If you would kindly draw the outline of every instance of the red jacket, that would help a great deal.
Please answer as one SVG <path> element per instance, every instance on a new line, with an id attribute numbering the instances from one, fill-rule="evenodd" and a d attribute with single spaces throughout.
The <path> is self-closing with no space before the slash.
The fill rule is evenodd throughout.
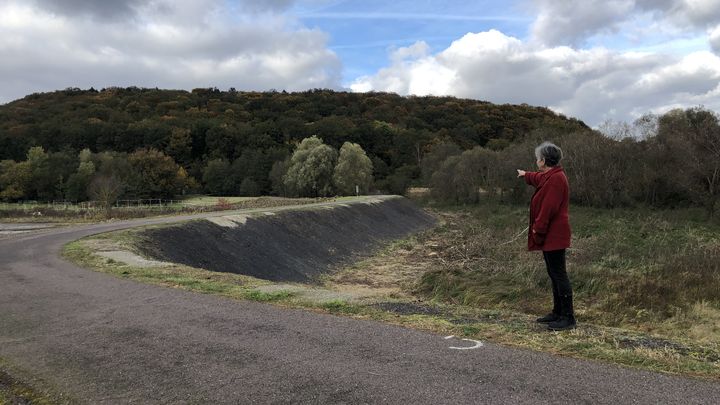
<path id="1" fill-rule="evenodd" d="M 524 177 L 526 182 L 536 188 L 530 203 L 530 221 L 528 235 L 528 250 L 535 250 L 550 251 L 564 249 L 570 247 L 571 231 L 569 221 L 569 186 L 567 178 L 561 166 L 555 166 L 544 172 L 526 172 Z"/>

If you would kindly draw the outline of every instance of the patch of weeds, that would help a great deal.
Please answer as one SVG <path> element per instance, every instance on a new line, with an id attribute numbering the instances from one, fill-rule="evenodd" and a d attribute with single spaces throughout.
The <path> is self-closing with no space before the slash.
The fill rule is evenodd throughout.
<path id="1" fill-rule="evenodd" d="M 6 368 L 7 363 L 0 358 L 0 405 L 13 405 L 17 404 L 40 405 L 64 404 L 69 403 L 69 399 L 61 399 L 61 397 L 39 390 L 27 383 L 13 376 Z"/>
<path id="2" fill-rule="evenodd" d="M 173 276 L 165 276 L 162 280 L 175 286 L 184 288 L 190 290 L 204 293 L 215 294 L 219 294 L 223 295 L 229 292 L 233 289 L 233 286 L 214 282 L 210 280 L 202 279 L 197 279 L 193 277 L 181 276 L 171 277 Z"/>
<path id="3" fill-rule="evenodd" d="M 413 249 L 415 244 L 414 241 L 406 239 L 402 239 L 404 240 L 397 241 L 394 245 L 396 245 L 394 247 L 408 251 L 414 250 Z"/>
<path id="4" fill-rule="evenodd" d="M 341 300 L 332 300 L 320 304 L 320 307 L 332 313 L 352 314 L 356 314 L 360 312 L 361 308 L 357 305 L 353 305 Z"/>
<path id="5" fill-rule="evenodd" d="M 480 333 L 481 329 L 481 327 L 473 325 L 465 325 L 463 326 L 462 327 L 462 335 L 467 336 L 474 336 Z"/>
<path id="6" fill-rule="evenodd" d="M 290 298 L 292 298 L 295 294 L 289 291 L 285 291 L 265 292 L 257 290 L 251 290 L 244 294 L 245 298 L 255 301 L 266 302 L 270 302 L 284 300 Z"/>

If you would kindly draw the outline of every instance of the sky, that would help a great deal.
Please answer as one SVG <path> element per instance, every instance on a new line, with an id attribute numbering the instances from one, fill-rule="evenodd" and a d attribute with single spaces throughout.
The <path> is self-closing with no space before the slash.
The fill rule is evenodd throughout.
<path id="1" fill-rule="evenodd" d="M 646 113 L 663 113 L 674 108 L 703 107 L 720 112 L 720 0 L 481 0 L 475 1 L 275 0 L 0 0 L 0 103 L 6 103 L 29 94 L 73 87 L 99 89 L 111 86 L 128 86 L 188 89 L 213 86 L 220 89 L 297 91 L 318 88 L 363 92 L 384 91 L 407 95 L 445 95 L 503 103 L 539 105 L 597 126 L 608 120 L 630 122 Z"/>

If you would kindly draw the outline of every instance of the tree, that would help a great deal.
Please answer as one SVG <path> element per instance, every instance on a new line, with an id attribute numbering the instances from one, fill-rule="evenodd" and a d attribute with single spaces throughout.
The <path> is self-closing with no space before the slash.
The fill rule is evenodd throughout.
<path id="1" fill-rule="evenodd" d="M 124 184 L 127 185 L 133 175 L 134 169 L 129 162 L 127 153 L 117 152 L 102 152 L 93 155 L 92 160 L 95 165 L 97 173 L 107 176 L 114 177 Z"/>
<path id="2" fill-rule="evenodd" d="M 256 149 L 244 149 L 241 154 L 231 165 L 231 175 L 234 185 L 234 189 L 238 190 L 243 181 L 250 179 L 256 184 L 257 188 L 256 195 L 270 190 L 269 172 L 271 171 L 273 163 L 279 158 L 282 158 L 286 152 L 278 153 L 279 151 L 275 149 L 268 150 Z"/>
<path id="3" fill-rule="evenodd" d="M 337 164 L 335 167 L 333 175 L 333 182 L 338 192 L 343 195 L 351 195 L 356 193 L 356 186 L 358 187 L 361 194 L 367 194 L 373 179 L 372 175 L 373 169 L 372 163 L 360 145 L 354 143 L 346 142 L 341 147 Z"/>
<path id="4" fill-rule="evenodd" d="M 609 138 L 596 131 L 582 131 L 577 133 L 563 136 L 555 140 L 557 145 L 561 147 L 565 156 L 562 162 L 568 176 L 571 186 L 571 200 L 586 205 L 609 208 L 629 205 L 631 201 L 630 197 L 631 191 L 628 187 L 629 179 L 640 174 L 636 172 L 631 172 L 633 161 L 632 157 L 627 155 L 629 148 L 625 148 L 621 142 Z M 632 142 L 632 138 L 627 138 L 628 142 Z"/>
<path id="5" fill-rule="evenodd" d="M 27 198 L 32 178 L 32 173 L 31 168 L 28 162 L 16 162 L 12 160 L 4 160 L 0 162 L 0 199 L 7 201 L 16 201 L 22 199 Z"/>
<path id="6" fill-rule="evenodd" d="M 657 140 L 663 145 L 663 159 L 668 171 L 668 176 L 673 179 L 676 186 L 683 190 L 691 201 L 705 208 L 709 216 L 714 216 L 720 197 L 720 123 L 717 115 L 710 111 L 700 108 L 684 110 L 673 110 L 660 117 Z"/>
<path id="7" fill-rule="evenodd" d="M 452 155 L 443 161 L 439 168 L 432 175 L 430 182 L 431 192 L 434 197 L 442 201 L 447 201 L 458 202 L 458 196 L 459 194 L 456 189 L 455 178 L 455 171 L 460 159 L 460 155 Z"/>
<path id="8" fill-rule="evenodd" d="M 483 194 L 490 195 L 494 195 L 499 185 L 498 180 L 502 174 L 498 173 L 498 153 L 482 147 L 476 147 L 462 153 L 455 169 L 453 180 L 456 186 L 457 200 L 464 202 L 478 202 Z"/>
<path id="9" fill-rule="evenodd" d="M 170 156 L 177 162 L 182 165 L 188 165 L 192 159 L 192 139 L 190 130 L 185 128 L 173 127 L 171 133 L 167 146 L 165 149 L 166 153 Z"/>
<path id="10" fill-rule="evenodd" d="M 688 136 L 693 149 L 695 159 L 691 159 L 692 172 L 691 176 L 694 181 L 695 187 L 693 188 L 695 200 L 705 207 L 709 216 L 713 217 L 720 199 L 720 121 L 716 113 L 700 108 L 693 108 L 685 111 L 689 124 Z"/>
<path id="11" fill-rule="evenodd" d="M 432 194 L 435 198 L 445 201 L 464 203 L 475 203 L 479 201 L 482 195 L 494 195 L 500 187 L 499 179 L 504 176 L 498 165 L 500 160 L 497 152 L 478 146 L 459 155 L 449 156 L 431 178 Z"/>
<path id="12" fill-rule="evenodd" d="M 462 151 L 459 146 L 452 142 L 442 142 L 432 147 L 432 148 L 423 158 L 420 165 L 422 179 L 423 183 L 428 184 L 433 174 L 439 169 L 442 164 L 448 157 L 458 155 L 462 153 Z"/>
<path id="13" fill-rule="evenodd" d="M 88 193 L 91 198 L 99 203 L 104 209 L 108 218 L 111 216 L 111 210 L 113 205 L 123 192 L 124 184 L 116 178 L 112 176 L 101 175 L 97 175 L 92 180 L 88 188 Z"/>
<path id="14" fill-rule="evenodd" d="M 373 176 L 375 180 L 382 179 L 386 178 L 390 173 L 390 169 L 386 162 L 381 159 L 381 158 L 377 156 L 372 156 L 371 160 L 373 167 Z"/>
<path id="15" fill-rule="evenodd" d="M 173 159 L 157 149 L 141 149 L 129 155 L 128 160 L 133 170 L 130 180 L 130 186 L 132 191 L 137 197 L 144 198 L 169 198 L 182 192 L 187 183 L 187 175 L 185 171 L 175 163 Z"/>
<path id="16" fill-rule="evenodd" d="M 233 129 L 225 125 L 222 126 L 216 125 L 209 128 L 205 135 L 205 143 L 208 155 L 214 158 L 224 158 L 228 159 L 231 158 L 235 148 L 234 147 L 238 140 L 234 135 Z"/>
<path id="17" fill-rule="evenodd" d="M 205 191 L 212 195 L 228 195 L 232 194 L 231 169 L 230 163 L 224 159 L 216 159 L 209 161 L 203 172 L 203 182 L 205 185 Z"/>
<path id="18" fill-rule="evenodd" d="M 383 182 L 379 184 L 380 188 L 393 194 L 404 195 L 414 180 L 418 178 L 420 173 L 418 166 L 414 165 L 404 165 L 399 168 L 393 173 L 386 177 Z"/>
<path id="19" fill-rule="evenodd" d="M 310 196 L 312 197 L 332 195 L 333 191 L 332 182 L 332 176 L 337 158 L 337 153 L 332 147 L 325 145 L 321 139 L 315 136 L 303 140 L 291 157 L 290 166 L 284 178 L 286 186 L 300 196 Z"/>
<path id="20" fill-rule="evenodd" d="M 247 176 L 241 183 L 239 187 L 239 194 L 242 196 L 257 196 L 261 194 L 260 186 L 251 178 Z"/>
<path id="21" fill-rule="evenodd" d="M 93 162 L 88 160 L 89 161 L 81 161 L 76 172 L 69 177 L 66 187 L 66 198 L 72 201 L 83 201 L 87 200 L 88 194 L 88 188 L 95 172 L 95 166 Z"/>
<path id="22" fill-rule="evenodd" d="M 29 149 L 26 156 L 26 161 L 30 174 L 30 178 L 25 190 L 25 198 L 36 199 L 38 198 L 38 189 L 42 190 L 43 186 L 48 186 L 47 175 L 46 164 L 48 159 L 48 155 L 42 146 L 34 146 Z"/>
<path id="23" fill-rule="evenodd" d="M 285 183 L 284 178 L 290 166 L 290 158 L 286 158 L 285 160 L 277 161 L 273 164 L 272 168 L 269 175 L 269 178 L 271 182 L 271 189 L 273 194 L 285 197 L 294 193 L 290 193 L 288 188 Z"/>
<path id="24" fill-rule="evenodd" d="M 68 152 L 57 152 L 49 153 L 45 152 L 44 148 L 38 146 L 30 148 L 27 155 L 27 162 L 30 168 L 31 174 L 31 181 L 27 189 L 27 197 L 34 198 L 47 201 L 57 199 L 62 199 L 66 181 L 75 170 L 77 166 L 77 158 Z"/>
<path id="25" fill-rule="evenodd" d="M 498 159 L 497 170 L 500 174 L 497 179 L 501 199 L 516 203 L 520 202 L 524 203 L 528 201 L 532 192 L 532 188 L 527 186 L 524 181 L 519 181 L 516 177 L 516 169 L 535 170 L 535 159 L 533 150 L 545 137 L 536 138 L 533 136 L 528 136 L 527 138 L 517 143 L 513 143 L 498 153 Z M 570 152 L 564 150 L 567 155 Z"/>

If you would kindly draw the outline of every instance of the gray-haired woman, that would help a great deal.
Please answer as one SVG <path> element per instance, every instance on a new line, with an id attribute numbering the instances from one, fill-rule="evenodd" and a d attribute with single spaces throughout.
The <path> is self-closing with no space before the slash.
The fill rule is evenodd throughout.
<path id="1" fill-rule="evenodd" d="M 576 326 L 573 305 L 572 289 L 566 270 L 565 250 L 570 246 L 571 232 L 569 221 L 569 183 L 563 169 L 559 164 L 562 157 L 562 150 L 551 142 L 544 142 L 535 149 L 538 172 L 528 172 L 518 169 L 518 177 L 524 177 L 525 181 L 536 188 L 530 203 L 530 220 L 528 236 L 528 251 L 541 250 L 552 285 L 553 297 L 553 311 L 547 315 L 536 320 L 541 323 L 548 323 L 549 330 L 562 330 L 571 329 Z"/>

